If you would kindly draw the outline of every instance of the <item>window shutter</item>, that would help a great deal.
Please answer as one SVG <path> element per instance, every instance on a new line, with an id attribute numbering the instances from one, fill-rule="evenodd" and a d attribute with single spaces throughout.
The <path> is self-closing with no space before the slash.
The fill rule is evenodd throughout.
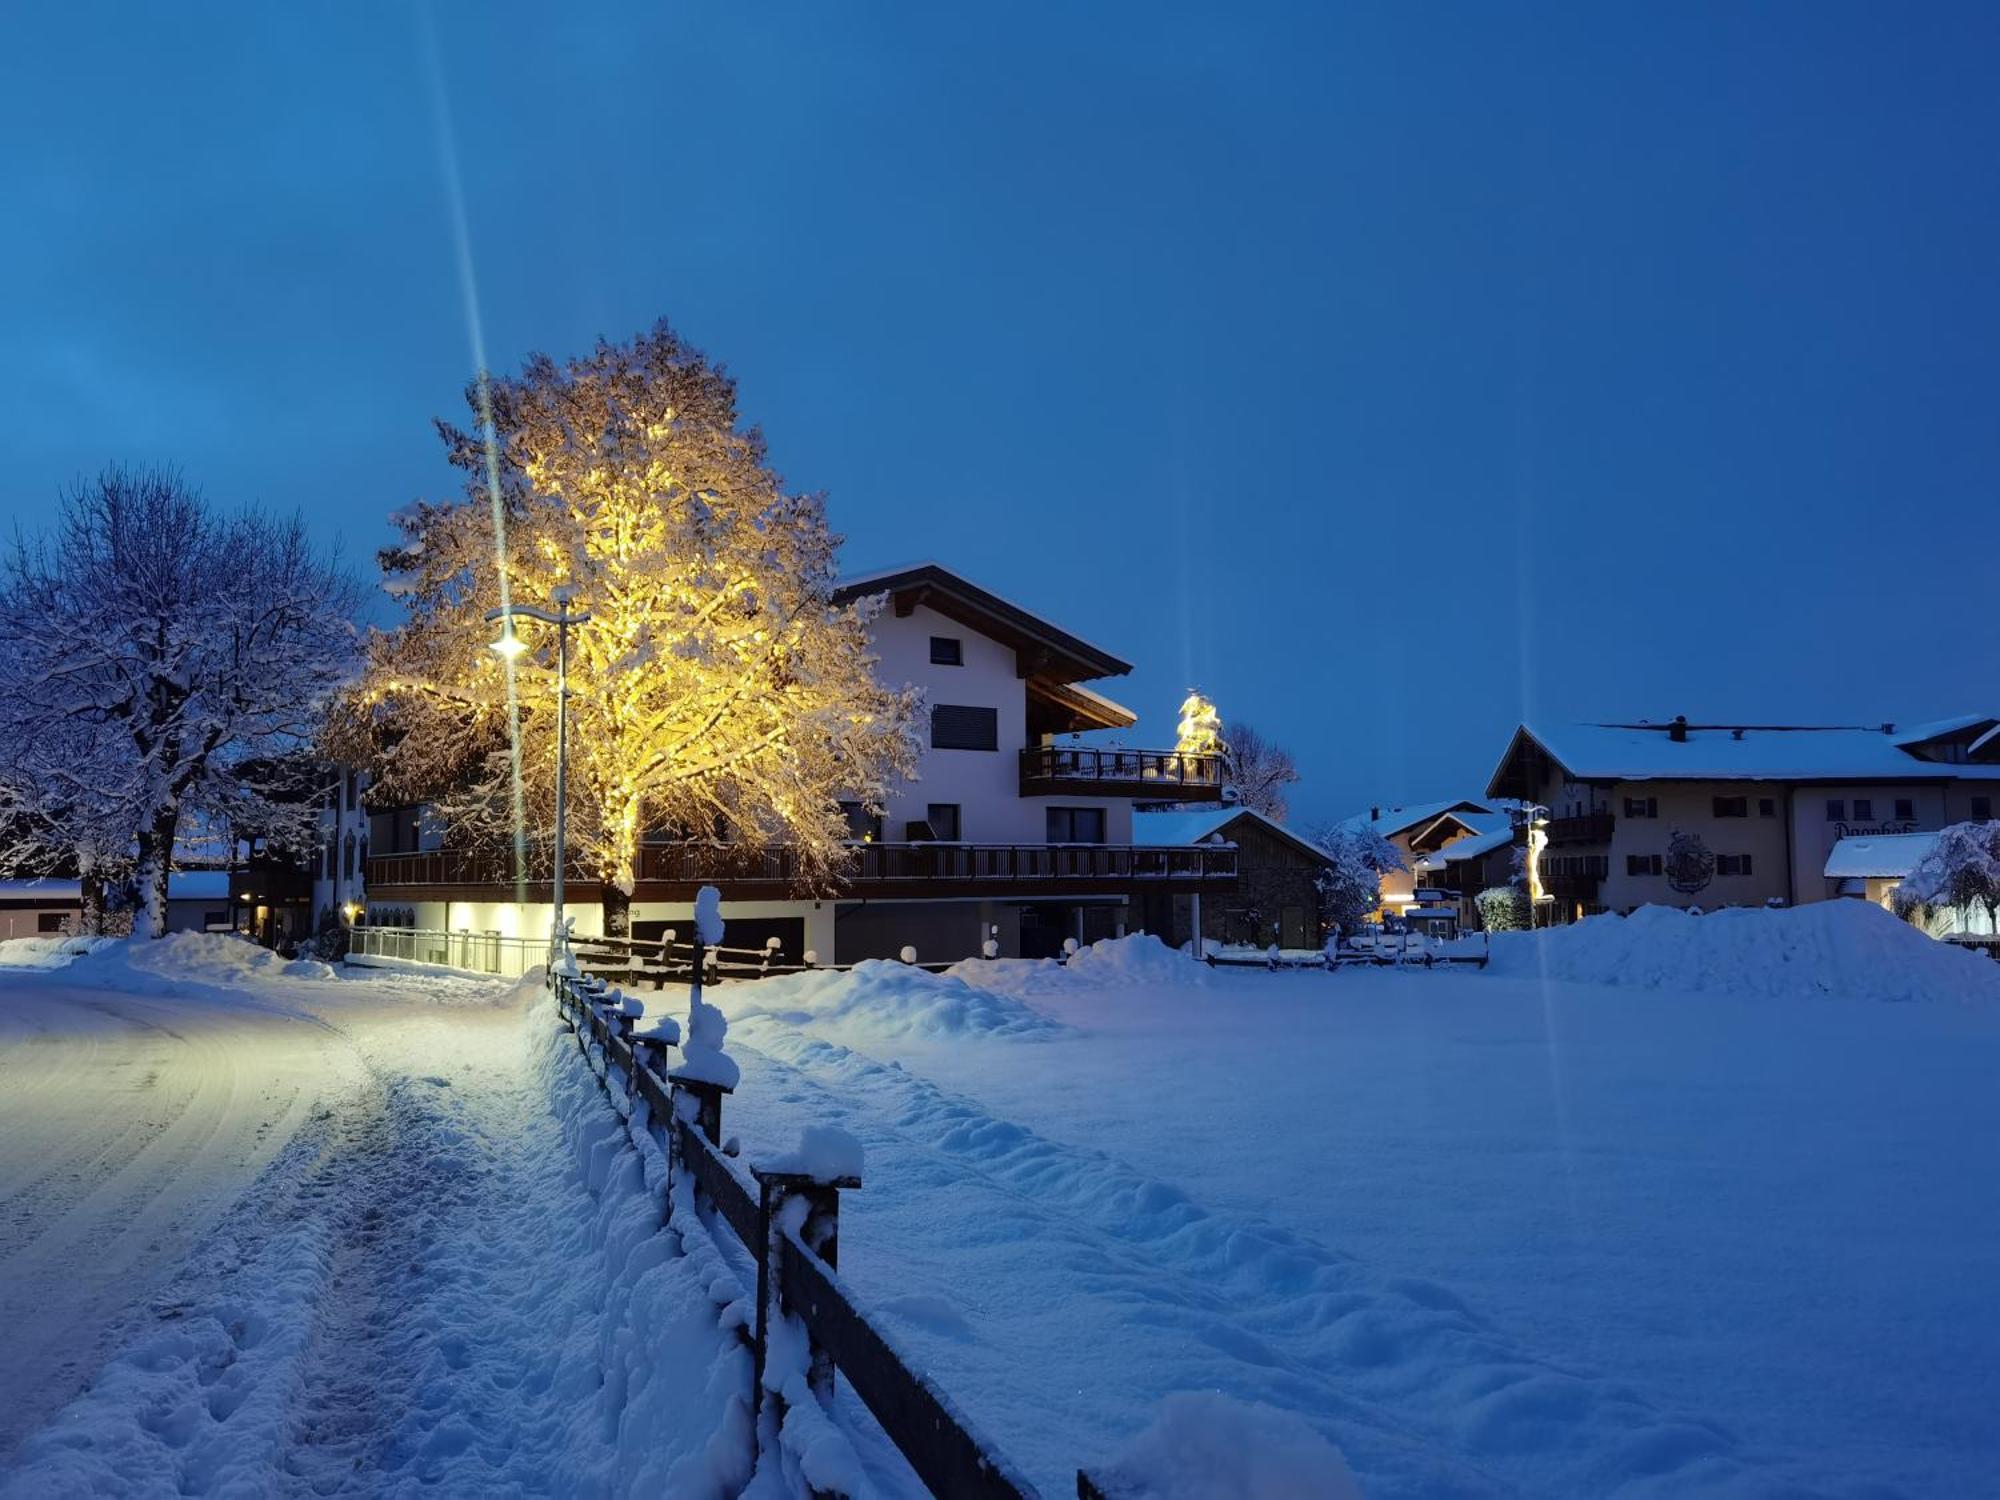
<path id="1" fill-rule="evenodd" d="M 990 751 L 998 750 L 997 712 L 995 708 L 938 704 L 933 706 L 931 720 L 931 743 L 933 748 Z"/>

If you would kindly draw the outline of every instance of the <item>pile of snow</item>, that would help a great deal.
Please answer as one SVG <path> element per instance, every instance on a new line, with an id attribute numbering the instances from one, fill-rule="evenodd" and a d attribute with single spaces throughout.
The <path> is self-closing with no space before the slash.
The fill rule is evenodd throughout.
<path id="1" fill-rule="evenodd" d="M 1184 952 L 1169 947 L 1154 935 L 1139 933 L 1100 941 L 1078 950 L 1063 963 L 1056 960 L 969 959 L 952 966 L 945 973 L 980 989 L 1013 996 L 1030 996 L 1086 989 L 1203 986 L 1210 981 L 1210 969 Z"/>
<path id="2" fill-rule="evenodd" d="M 672 1077 L 688 1081 L 711 1084 L 733 1091 L 740 1079 L 740 1067 L 724 1050 L 728 1019 L 722 1011 L 702 998 L 698 991 L 690 994 L 689 1026 L 682 1050 L 683 1063 L 672 1071 Z"/>
<path id="3" fill-rule="evenodd" d="M 132 941 L 123 946 L 122 961 L 134 971 L 203 982 L 234 982 L 268 978 L 283 972 L 287 962 L 275 952 L 237 935 L 183 931 L 149 941 Z"/>
<path id="4" fill-rule="evenodd" d="M 0 968 L 52 969 L 66 966 L 73 960 L 121 942 L 119 938 L 50 935 L 0 941 Z"/>
<path id="5" fill-rule="evenodd" d="M 1534 933 L 1502 933 L 1493 937 L 1491 969 L 1501 974 L 1634 987 L 1712 990 L 1782 998 L 1826 996 L 1942 1002 L 1984 1000 L 2000 1003 L 2000 966 L 1981 956 L 1932 939 L 1870 902 L 1832 900 L 1792 909 L 1731 908 L 1698 917 L 1676 908 L 1646 906 L 1625 917 L 1605 913 L 1566 927 Z"/>
<path id="6" fill-rule="evenodd" d="M 802 1128 L 798 1145 L 792 1150 L 759 1162 L 766 1171 L 803 1174 L 820 1183 L 830 1183 L 845 1179 L 859 1179 L 863 1176 L 864 1148 L 858 1137 L 840 1127 L 821 1124 L 807 1124 Z"/>
<path id="7" fill-rule="evenodd" d="M 727 991 L 731 1011 L 740 1019 L 765 1015 L 793 1024 L 835 1023 L 884 1038 L 998 1037 L 1038 1039 L 1065 1029 L 1008 995 L 970 983 L 1001 964 L 972 961 L 942 975 L 886 960 L 869 960 L 847 971 L 809 971 L 732 987 Z"/>
<path id="8" fill-rule="evenodd" d="M 1297 1415 L 1264 1404 L 1239 1401 L 1215 1392 L 1178 1392 L 1163 1400 L 1152 1424 L 1133 1439 L 1116 1461 L 1092 1474 L 1110 1500 L 1288 1500 L 1309 1495 L 1321 1500 L 1360 1500 L 1361 1492 L 1339 1450 Z"/>

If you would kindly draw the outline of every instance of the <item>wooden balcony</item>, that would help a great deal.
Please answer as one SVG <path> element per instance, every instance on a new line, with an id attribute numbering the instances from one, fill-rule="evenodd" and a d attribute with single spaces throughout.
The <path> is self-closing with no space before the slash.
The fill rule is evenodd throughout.
<path id="1" fill-rule="evenodd" d="M 848 866 L 829 898 L 924 899 L 970 896 L 1022 898 L 1128 894 L 1135 891 L 1195 892 L 1233 890 L 1237 876 L 1236 848 L 1209 844 L 1177 846 L 937 843 L 853 843 Z M 641 850 L 633 901 L 688 902 L 705 883 L 717 886 L 727 900 L 785 900 L 807 896 L 795 851 L 782 844 L 754 850 L 679 843 L 648 843 Z M 471 851 L 436 851 L 370 856 L 366 872 L 368 896 L 377 901 L 508 901 L 516 895 L 511 856 Z M 597 875 L 573 862 L 566 876 L 566 899 L 585 904 L 602 899 Z M 531 852 L 524 899 L 545 902 L 552 898 L 547 854 Z"/>
<path id="2" fill-rule="evenodd" d="M 1020 791 L 1022 796 L 1102 796 L 1178 802 L 1220 802 L 1226 777 L 1226 763 L 1221 755 L 1110 748 L 1044 745 L 1028 747 L 1021 752 Z"/>
<path id="3" fill-rule="evenodd" d="M 1608 844 L 1613 836 L 1614 816 L 1608 812 L 1552 819 L 1545 830 L 1550 846 L 1570 844 Z"/>

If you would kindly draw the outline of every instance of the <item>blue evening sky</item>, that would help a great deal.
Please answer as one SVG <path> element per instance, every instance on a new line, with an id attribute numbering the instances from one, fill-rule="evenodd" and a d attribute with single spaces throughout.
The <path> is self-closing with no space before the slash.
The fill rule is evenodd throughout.
<path id="1" fill-rule="evenodd" d="M 933 556 L 1137 662 L 1132 678 L 1102 685 L 1143 713 L 1138 742 L 1163 741 L 1190 683 L 1295 749 L 1307 774 L 1294 806 L 1307 821 L 1371 803 L 1477 793 L 1517 719 L 1671 716 L 1866 722 L 1996 706 L 1996 487 L 2000 463 L 2000 9 L 1990 4 L 1327 5 L 440 5 L 431 12 L 368 0 L 350 6 L 40 6 L 15 13 L 0 66 L 0 402 L 8 451 L 0 522 L 39 520 L 65 483 L 111 459 L 178 462 L 216 498 L 298 506 L 366 566 L 391 508 L 454 486 L 429 420 L 458 413 L 472 353 L 439 119 L 451 122 L 486 353 L 496 369 L 635 332 L 662 315 L 731 366 L 790 483 L 825 490 L 855 566 Z"/>

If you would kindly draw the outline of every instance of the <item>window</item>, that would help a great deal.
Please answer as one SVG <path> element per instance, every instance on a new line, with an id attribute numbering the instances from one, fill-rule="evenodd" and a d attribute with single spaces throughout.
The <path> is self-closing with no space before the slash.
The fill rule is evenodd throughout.
<path id="1" fill-rule="evenodd" d="M 1907 798 L 1896 798 L 1894 802 L 1894 818 L 1899 821 L 1911 821 L 1915 818 L 1913 799 Z"/>
<path id="2" fill-rule="evenodd" d="M 1990 797 L 1984 796 L 1975 796 L 1970 799 L 1971 818 L 1975 821 L 1986 821 L 1992 819 L 1992 805 Z"/>
<path id="3" fill-rule="evenodd" d="M 1714 797 L 1713 802 L 1713 813 L 1716 818 L 1742 818 L 1748 816 L 1748 805 L 1747 798 L 1742 796 Z"/>
<path id="4" fill-rule="evenodd" d="M 937 749 L 996 751 L 998 747 L 997 712 L 995 708 L 937 704 L 932 708 L 931 729 L 931 745 Z"/>
<path id="5" fill-rule="evenodd" d="M 1074 808 L 1052 807 L 1047 809 L 1046 820 L 1047 841 L 1051 843 L 1075 843 L 1102 844 L 1105 840 L 1105 814 L 1102 808 Z"/>
<path id="6" fill-rule="evenodd" d="M 879 842 L 882 836 L 882 818 L 880 814 L 870 813 L 862 802 L 854 801 L 842 801 L 840 806 L 846 822 L 848 839 L 857 842 Z"/>
<path id="7" fill-rule="evenodd" d="M 1629 854 L 1626 859 L 1628 876 L 1637 876 L 1658 875 L 1662 873 L 1663 862 L 1661 855 Z"/>
<path id="8" fill-rule="evenodd" d="M 1758 803 L 1758 816 L 1765 818 L 1776 817 L 1776 809 L 1775 798 L 1759 798 Z"/>
<path id="9" fill-rule="evenodd" d="M 1747 876 L 1753 874 L 1752 857 L 1746 854 L 1742 855 L 1718 854 L 1716 858 L 1716 874 L 1724 876 Z"/>
<path id="10" fill-rule="evenodd" d="M 960 804 L 927 804 L 927 820 L 931 828 L 933 838 L 941 841 L 954 842 L 960 840 Z"/>
<path id="11" fill-rule="evenodd" d="M 1865 821 L 1873 818 L 1872 800 L 1865 798 L 1855 798 L 1853 804 L 1853 816 L 1856 821 Z"/>
<path id="12" fill-rule="evenodd" d="M 67 930 L 67 918 L 65 913 L 57 911 L 37 913 L 37 932 L 45 934 L 63 932 Z"/>
<path id="13" fill-rule="evenodd" d="M 350 830 L 345 836 L 343 858 L 343 877 L 351 880 L 355 873 L 356 842 L 354 833 Z"/>
<path id="14" fill-rule="evenodd" d="M 962 640 L 958 638 L 932 636 L 929 640 L 931 664 L 963 666 Z"/>
<path id="15" fill-rule="evenodd" d="M 1657 798 L 1636 798 L 1628 797 L 1623 800 L 1626 818 L 1658 818 Z"/>
<path id="16" fill-rule="evenodd" d="M 1844 799 L 1828 799 L 1826 806 L 1826 817 L 1828 821 L 1844 821 L 1846 817 L 1846 809 Z"/>

